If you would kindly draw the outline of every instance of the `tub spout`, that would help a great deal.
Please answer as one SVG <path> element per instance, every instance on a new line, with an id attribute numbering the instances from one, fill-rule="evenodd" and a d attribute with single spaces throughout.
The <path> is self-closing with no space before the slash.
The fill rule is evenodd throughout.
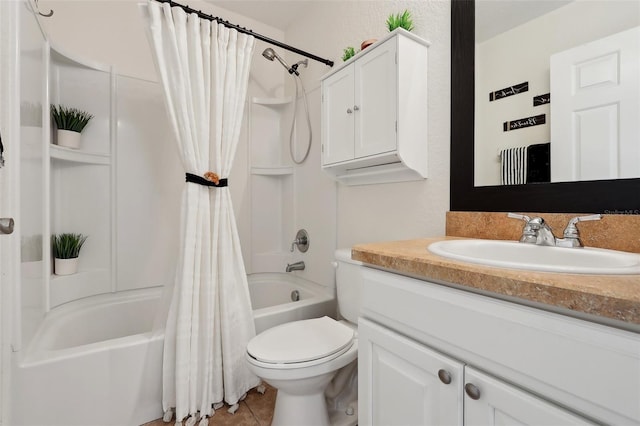
<path id="1" fill-rule="evenodd" d="M 302 261 L 297 262 L 292 264 L 287 264 L 286 268 L 286 272 L 289 272 L 297 270 L 304 270 L 305 268 L 305 263 Z"/>

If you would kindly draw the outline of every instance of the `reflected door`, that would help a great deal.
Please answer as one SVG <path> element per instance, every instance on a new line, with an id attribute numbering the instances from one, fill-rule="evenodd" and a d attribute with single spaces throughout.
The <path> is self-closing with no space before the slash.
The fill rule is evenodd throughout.
<path id="1" fill-rule="evenodd" d="M 551 181 L 566 181 L 629 178 L 640 176 L 640 100 L 638 96 L 640 89 L 640 26 L 551 56 Z"/>

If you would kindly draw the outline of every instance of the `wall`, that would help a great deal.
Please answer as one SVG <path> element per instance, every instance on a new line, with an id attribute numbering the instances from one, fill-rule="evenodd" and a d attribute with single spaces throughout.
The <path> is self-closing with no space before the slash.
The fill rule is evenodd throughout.
<path id="1" fill-rule="evenodd" d="M 426 181 L 360 186 L 337 185 L 337 247 L 348 247 L 354 244 L 384 240 L 405 239 L 428 236 L 443 235 L 445 227 L 445 214 L 449 206 L 450 44 L 450 1 L 431 1 L 367 1 L 315 2 L 286 31 L 287 42 L 319 56 L 340 62 L 343 49 L 348 46 L 359 47 L 363 40 L 383 37 L 387 31 L 385 22 L 389 14 L 410 10 L 414 17 L 415 28 L 413 32 L 431 42 L 429 50 L 428 88 L 428 110 L 429 130 L 425 138 L 428 148 L 429 177 Z M 329 70 L 327 66 L 311 61 L 309 69 L 302 75 L 308 90 L 314 94 L 318 92 L 320 77 Z M 312 159 L 316 172 L 321 174 L 319 157 Z M 319 114 L 319 98 L 314 96 L 314 113 Z M 313 119 L 319 121 L 317 114 Z"/>
<path id="2" fill-rule="evenodd" d="M 618 1 L 613 8 L 610 1 L 578 0 L 520 26 L 503 33 L 476 46 L 476 132 L 475 183 L 479 186 L 500 184 L 500 165 L 498 154 L 500 149 L 550 142 L 550 104 L 532 107 L 532 97 L 550 92 L 550 55 L 640 24 L 640 7 L 637 1 Z M 546 124 L 505 132 L 501 130 L 504 121 L 533 116 L 546 113 Z M 529 91 L 522 95 L 517 95 L 491 102 L 487 99 L 489 93 L 525 81 L 529 81 Z"/>

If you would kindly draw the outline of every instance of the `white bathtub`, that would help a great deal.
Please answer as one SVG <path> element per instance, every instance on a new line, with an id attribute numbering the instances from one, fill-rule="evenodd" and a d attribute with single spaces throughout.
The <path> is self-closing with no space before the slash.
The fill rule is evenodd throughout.
<path id="1" fill-rule="evenodd" d="M 257 334 L 276 325 L 297 320 L 319 317 L 326 315 L 334 317 L 336 313 L 335 295 L 317 284 L 301 279 L 291 274 L 275 273 L 261 273 L 248 275 L 249 287 L 254 314 L 255 325 Z M 297 291 L 299 295 L 299 301 L 292 301 L 291 296 L 292 291 Z"/>
<path id="2" fill-rule="evenodd" d="M 17 353 L 13 364 L 10 425 L 138 425 L 162 416 L 161 401 L 161 377 L 163 334 L 161 330 L 152 331 L 155 316 L 162 289 L 157 288 L 96 296 L 71 302 L 52 310 L 38 330 L 25 354 Z M 335 314 L 335 300 L 321 286 L 283 274 L 257 274 L 249 276 L 256 327 L 259 332 L 282 322 Z M 297 290 L 301 296 L 299 302 L 292 302 L 290 296 L 292 290 Z"/>

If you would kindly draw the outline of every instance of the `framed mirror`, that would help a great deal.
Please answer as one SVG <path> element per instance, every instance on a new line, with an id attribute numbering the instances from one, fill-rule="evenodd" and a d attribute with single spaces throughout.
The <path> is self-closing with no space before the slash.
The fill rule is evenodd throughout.
<path id="1" fill-rule="evenodd" d="M 530 184 L 526 185 L 474 186 L 475 172 L 474 158 L 475 146 L 475 109 L 475 0 L 453 0 L 451 12 L 451 59 L 452 63 L 451 78 L 452 93 L 451 106 L 451 192 L 450 210 L 455 211 L 506 211 L 587 213 L 594 212 L 609 214 L 640 214 L 640 178 Z M 636 135 L 636 142 L 640 141 L 640 135 Z"/>

